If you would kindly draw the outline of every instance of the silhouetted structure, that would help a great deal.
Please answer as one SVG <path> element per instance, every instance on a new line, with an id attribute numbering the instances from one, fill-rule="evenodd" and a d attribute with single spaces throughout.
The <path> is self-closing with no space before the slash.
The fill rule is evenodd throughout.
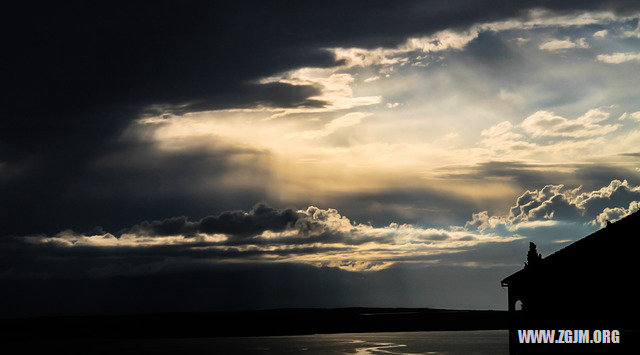
<path id="1" fill-rule="evenodd" d="M 621 333 L 620 339 L 623 344 L 595 345 L 564 344 L 549 346 L 544 351 L 561 348 L 562 352 L 603 351 L 608 353 L 635 345 L 636 334 L 640 323 L 638 307 L 638 280 L 640 241 L 640 212 L 636 212 L 591 234 L 544 258 L 537 252 L 535 244 L 531 243 L 524 268 L 502 280 L 502 287 L 508 287 L 508 306 L 510 317 L 510 350 L 512 354 L 539 352 L 544 345 L 528 346 L 517 344 L 517 329 L 619 329 Z M 517 301 L 521 301 L 522 311 L 516 311 Z"/>
<path id="2" fill-rule="evenodd" d="M 525 264 L 525 268 L 530 267 L 534 267 L 538 265 L 542 259 L 542 255 L 537 252 L 537 248 L 535 244 L 531 241 L 529 245 L 529 250 L 527 254 L 527 261 Z"/>

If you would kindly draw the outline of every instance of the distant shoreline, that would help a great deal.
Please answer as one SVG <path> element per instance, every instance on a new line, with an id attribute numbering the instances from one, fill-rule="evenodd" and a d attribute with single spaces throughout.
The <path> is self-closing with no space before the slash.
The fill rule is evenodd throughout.
<path id="1" fill-rule="evenodd" d="M 34 339 L 57 338 L 81 339 L 130 338 L 191 338 L 214 337 L 272 336 L 348 333 L 431 331 L 499 330 L 507 328 L 507 311 L 479 310 L 458 310 L 419 308 L 346 308 L 326 309 L 304 308 L 241 311 L 229 311 L 190 313 L 169 313 L 129 315 L 73 316 L 54 316 L 12 319 L 0 319 L 1 339 Z"/>

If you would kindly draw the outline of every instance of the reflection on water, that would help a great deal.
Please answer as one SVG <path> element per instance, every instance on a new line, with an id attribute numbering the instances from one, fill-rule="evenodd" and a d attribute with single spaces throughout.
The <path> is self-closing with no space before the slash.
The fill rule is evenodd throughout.
<path id="1" fill-rule="evenodd" d="M 504 330 L 491 331 L 451 331 L 429 332 L 372 333 L 326 334 L 295 336 L 173 339 L 117 339 L 71 340 L 51 340 L 13 344 L 25 350 L 31 350 L 35 347 L 46 350 L 42 353 L 91 354 L 262 354 L 270 353 L 283 354 L 460 354 L 508 354 L 508 332 Z"/>
<path id="2" fill-rule="evenodd" d="M 484 354 L 508 354 L 508 331 L 461 331 L 459 332 L 421 332 L 387 333 L 340 334 L 330 335 L 318 335 L 314 336 L 319 343 L 329 344 L 346 338 L 351 339 L 343 344 L 344 348 L 338 349 L 333 353 L 352 354 Z"/>
<path id="3" fill-rule="evenodd" d="M 396 348 L 402 348 L 407 346 L 403 344 L 385 343 L 375 343 L 369 346 L 357 348 L 355 349 L 355 353 L 359 355 L 376 354 L 380 353 L 393 354 L 409 354 L 406 352 L 401 349 L 393 349 Z"/>

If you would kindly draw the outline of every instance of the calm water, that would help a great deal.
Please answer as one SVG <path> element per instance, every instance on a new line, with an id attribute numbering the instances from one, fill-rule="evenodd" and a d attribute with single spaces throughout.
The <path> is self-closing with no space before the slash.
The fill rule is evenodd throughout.
<path id="1" fill-rule="evenodd" d="M 174 339 L 112 340 L 52 341 L 46 344 L 38 344 L 46 349 L 45 353 L 61 351 L 68 353 L 107 354 L 255 354 L 275 353 L 292 354 L 296 353 L 309 354 L 508 354 L 508 333 L 505 329 L 496 331 L 418 332 L 390 333 L 363 333 L 268 337 Z"/>

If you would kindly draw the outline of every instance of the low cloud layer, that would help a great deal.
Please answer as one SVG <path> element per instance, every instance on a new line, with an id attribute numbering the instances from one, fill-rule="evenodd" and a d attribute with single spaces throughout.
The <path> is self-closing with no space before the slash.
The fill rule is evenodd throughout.
<path id="1" fill-rule="evenodd" d="M 601 54 L 597 56 L 597 60 L 604 63 L 611 64 L 620 64 L 628 62 L 640 62 L 640 53 L 636 52 L 617 52 L 610 54 Z"/>
<path id="2" fill-rule="evenodd" d="M 589 48 L 589 44 L 587 43 L 585 38 L 581 38 L 575 41 L 568 38 L 563 39 L 551 39 L 539 45 L 539 49 L 553 52 L 560 51 L 568 49 L 581 48 Z"/>
<path id="3" fill-rule="evenodd" d="M 31 259 L 63 257 L 80 259 L 90 257 L 131 260 L 150 258 L 155 262 L 175 260 L 220 263 L 230 262 L 239 263 L 289 262 L 308 264 L 320 267 L 335 267 L 350 271 L 373 271 L 386 268 L 398 262 L 436 262 L 441 256 L 462 251 L 486 243 L 504 243 L 519 239 L 518 235 L 504 236 L 451 229 L 425 228 L 413 225 L 393 223 L 380 227 L 354 222 L 334 209 L 321 209 L 313 206 L 302 210 L 294 211 L 290 209 L 278 210 L 260 203 L 249 212 L 231 211 L 194 221 L 181 217 L 141 223 L 117 234 L 108 233 L 98 228 L 83 234 L 67 230 L 51 236 L 39 235 L 6 238 L 2 240 L 4 253 L 28 254 Z M 19 277 L 19 270 L 10 267 L 0 273 L 5 277 Z M 98 272 L 89 268 L 88 273 Z"/>
<path id="4" fill-rule="evenodd" d="M 559 116 L 547 111 L 539 111 L 526 118 L 520 125 L 525 131 L 535 137 L 570 137 L 575 138 L 605 135 L 614 131 L 620 126 L 618 125 L 602 125 L 600 122 L 607 120 L 610 114 L 601 110 L 594 109 L 587 112 L 583 115 L 573 120 Z"/>
<path id="5" fill-rule="evenodd" d="M 99 228 L 83 233 L 66 230 L 54 235 L 31 235 L 19 237 L 2 238 L 4 257 L 10 260 L 26 255 L 32 259 L 42 260 L 61 257 L 83 259 L 87 258 L 112 259 L 116 265 L 123 262 L 148 259 L 154 262 L 146 269 L 139 265 L 136 269 L 150 272 L 159 266 L 177 262 L 236 263 L 300 263 L 323 267 L 334 267 L 349 271 L 377 271 L 398 263 L 418 263 L 432 265 L 464 264 L 482 266 L 472 259 L 466 260 L 454 256 L 458 254 L 482 249 L 485 244 L 500 249 L 505 245 L 525 237 L 520 233 L 525 229 L 553 228 L 561 224 L 578 224 L 592 229 L 604 226 L 607 220 L 613 222 L 638 210 L 640 203 L 640 186 L 634 186 L 625 181 L 613 180 L 607 186 L 584 192 L 581 187 L 567 188 L 562 185 L 548 185 L 540 189 L 528 190 L 519 196 L 506 215 L 494 215 L 484 211 L 473 214 L 472 219 L 463 226 L 453 226 L 449 228 L 426 228 L 415 225 L 391 223 L 383 227 L 354 222 L 334 209 L 324 209 L 312 206 L 302 210 L 276 209 L 260 203 L 249 211 L 230 211 L 196 220 L 180 217 L 140 223 L 116 233 L 110 233 Z M 21 277 L 21 271 L 13 265 L 6 265 L 1 274 L 6 278 Z M 118 270 L 102 271 L 89 267 L 86 273 L 97 275 L 105 272 L 110 275 Z"/>

